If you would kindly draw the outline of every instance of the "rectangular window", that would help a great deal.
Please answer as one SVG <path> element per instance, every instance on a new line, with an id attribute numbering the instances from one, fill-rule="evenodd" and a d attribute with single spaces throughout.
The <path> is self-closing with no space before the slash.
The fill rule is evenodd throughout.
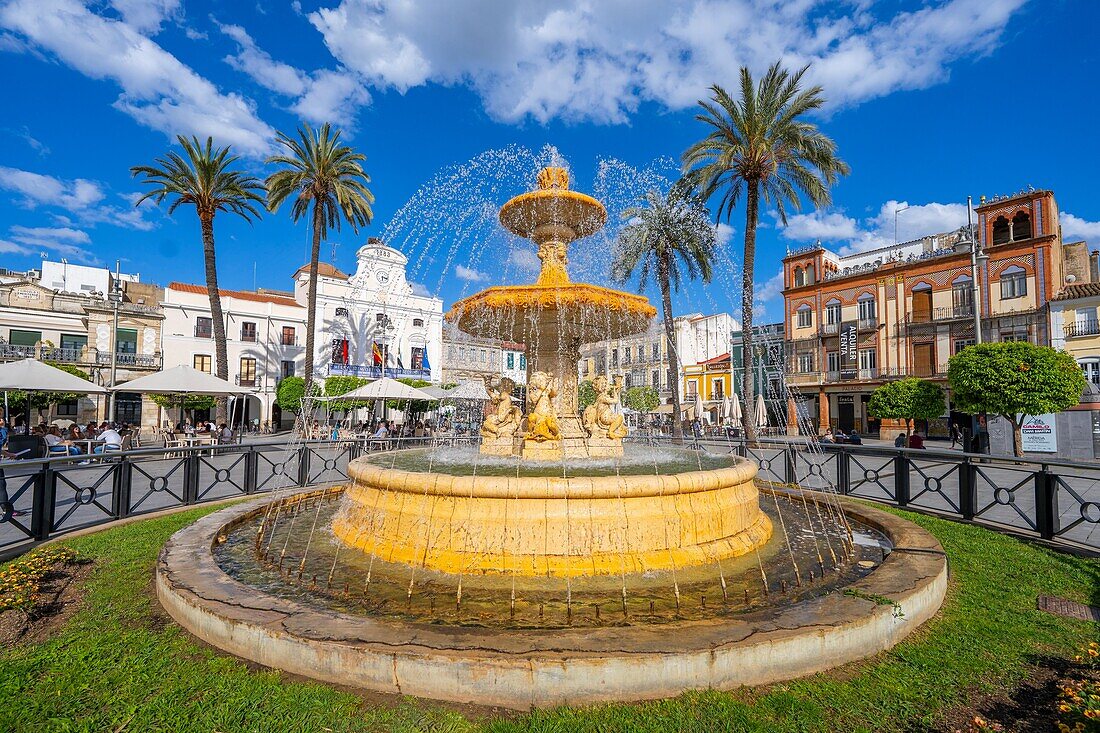
<path id="1" fill-rule="evenodd" d="M 611 364 L 612 368 L 617 368 L 619 364 L 619 353 L 617 348 L 611 350 Z"/>
<path id="2" fill-rule="evenodd" d="M 652 357 L 655 361 L 660 359 L 660 346 L 659 342 L 652 343 Z"/>
<path id="3" fill-rule="evenodd" d="M 652 373 L 652 386 L 657 389 L 660 389 L 660 370 L 654 370 Z"/>
<path id="4" fill-rule="evenodd" d="M 283 360 L 281 363 L 281 377 L 284 378 L 295 376 L 295 362 L 291 360 Z"/>
<path id="5" fill-rule="evenodd" d="M 281 345 L 296 345 L 296 329 L 292 326 L 283 326 L 281 332 Z"/>
<path id="6" fill-rule="evenodd" d="M 798 310 L 797 315 L 797 326 L 800 328 L 812 327 L 812 310 L 808 308 Z"/>
<path id="7" fill-rule="evenodd" d="M 78 402 L 74 399 L 73 401 L 61 402 L 57 403 L 56 408 L 56 412 L 57 416 L 74 417 L 78 414 Z"/>
<path id="8" fill-rule="evenodd" d="M 876 320 L 877 316 L 876 309 L 876 301 L 872 298 L 866 298 L 858 301 L 858 317 L 860 321 L 871 321 Z"/>
<path id="9" fill-rule="evenodd" d="M 137 343 L 138 333 L 136 329 L 127 329 L 117 328 L 116 345 L 116 349 L 119 354 L 135 354 L 137 351 Z"/>
<path id="10" fill-rule="evenodd" d="M 527 367 L 527 361 L 525 355 L 521 354 L 519 358 L 519 367 L 521 371 L 526 371 Z"/>
<path id="11" fill-rule="evenodd" d="M 257 338 L 257 330 L 255 322 L 242 322 L 241 327 L 241 341 L 248 342 L 256 342 Z"/>
<path id="12" fill-rule="evenodd" d="M 507 353 L 507 369 L 514 369 L 515 358 L 515 354 L 511 353 Z"/>
<path id="13" fill-rule="evenodd" d="M 859 367 L 860 370 L 873 370 L 877 368 L 877 355 L 875 349 L 862 349 L 858 351 Z"/>
<path id="14" fill-rule="evenodd" d="M 32 331 L 11 329 L 9 335 L 9 344 L 20 346 L 33 346 L 37 343 L 42 340 L 42 335 L 40 331 Z"/>
<path id="15" fill-rule="evenodd" d="M 200 371 L 210 374 L 212 371 L 212 359 L 211 355 L 197 354 L 193 356 L 193 368 Z"/>
<path id="16" fill-rule="evenodd" d="M 841 308 L 840 304 L 828 304 L 825 309 L 826 323 L 829 325 L 836 325 L 840 323 L 841 319 Z"/>
<path id="17" fill-rule="evenodd" d="M 956 339 L 954 343 L 954 354 L 958 354 L 964 349 L 975 344 L 975 339 Z"/>
<path id="18" fill-rule="evenodd" d="M 195 323 L 195 338 L 212 338 L 212 320 L 210 317 L 198 316 Z"/>
<path id="19" fill-rule="evenodd" d="M 1027 342 L 1030 340 L 1027 326 L 1021 326 L 1003 329 L 1000 331 L 1000 340 L 1003 342 Z"/>
<path id="20" fill-rule="evenodd" d="M 240 360 L 240 371 L 239 384 L 242 386 L 256 386 L 256 376 L 257 360 L 252 357 L 242 357 Z"/>
<path id="21" fill-rule="evenodd" d="M 812 373 L 814 370 L 814 355 L 811 353 L 798 354 L 797 363 L 798 371 L 801 373 Z"/>
<path id="22" fill-rule="evenodd" d="M 827 352 L 826 356 L 827 358 L 827 371 L 836 372 L 840 370 L 840 365 L 839 352 Z"/>
<path id="23" fill-rule="evenodd" d="M 724 394 L 724 382 L 720 379 L 712 379 L 712 399 L 719 400 L 723 398 Z"/>
<path id="24" fill-rule="evenodd" d="M 1011 273 L 1002 273 L 1000 280 L 1001 286 L 1001 299 L 1007 299 L 1021 297 L 1027 295 L 1026 272 L 1022 271 Z"/>
<path id="25" fill-rule="evenodd" d="M 624 350 L 624 356 L 623 363 L 627 364 L 631 363 L 631 359 L 632 349 L 629 345 Z"/>
<path id="26" fill-rule="evenodd" d="M 65 358 L 75 359 L 79 357 L 82 351 L 83 347 L 87 345 L 88 339 L 87 334 L 61 334 L 61 342 L 60 347 L 65 353 Z"/>
<path id="27" fill-rule="evenodd" d="M 423 369 L 423 363 L 424 347 L 412 347 L 411 352 L 411 369 Z"/>
<path id="28" fill-rule="evenodd" d="M 687 385 L 687 395 L 689 398 L 693 398 L 697 395 L 698 389 L 698 384 L 697 380 L 688 380 Z"/>

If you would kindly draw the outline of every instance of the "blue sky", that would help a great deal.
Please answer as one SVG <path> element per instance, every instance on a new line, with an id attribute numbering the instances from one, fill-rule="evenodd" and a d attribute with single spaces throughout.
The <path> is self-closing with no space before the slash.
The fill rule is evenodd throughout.
<path id="1" fill-rule="evenodd" d="M 571 165 L 578 189 L 590 188 L 599 159 L 617 158 L 641 169 L 664 155 L 673 158 L 705 132 L 692 116 L 711 82 L 733 87 L 740 63 L 760 70 L 778 57 L 793 66 L 809 62 L 830 103 L 817 122 L 836 140 L 853 173 L 836 187 L 831 209 L 794 216 L 785 230 L 765 213 L 757 266 L 758 296 L 771 319 L 780 315 L 776 274 L 785 248 L 820 240 L 849 252 L 892 241 L 896 208 L 901 240 L 956 227 L 965 219 L 965 198 L 1043 187 L 1055 190 L 1065 235 L 1100 245 L 1100 200 L 1095 195 L 1098 53 L 1093 31 L 1100 26 L 1100 4 L 1086 0 L 770 1 L 601 2 L 317 0 L 217 3 L 194 0 L 0 0 L 0 70 L 5 80 L 5 113 L 0 126 L 0 267 L 36 267 L 41 253 L 75 262 L 112 264 L 117 256 L 149 282 L 203 281 L 197 222 L 189 210 L 170 218 L 154 207 L 133 208 L 138 186 L 127 170 L 165 152 L 176 133 L 208 135 L 242 153 L 242 164 L 263 176 L 274 130 L 290 130 L 300 121 L 334 121 L 366 156 L 377 216 L 368 231 L 338 235 L 337 266 L 351 269 L 356 246 L 383 228 L 425 180 L 490 148 L 556 146 Z M 304 259 L 308 234 L 282 211 L 252 226 L 224 217 L 216 222 L 223 288 L 289 287 L 289 276 Z M 438 262 L 413 273 L 448 303 L 495 276 L 490 261 L 465 262 L 461 251 L 446 273 Z M 706 296 L 684 294 L 679 307 L 709 309 L 735 303 L 733 260 Z M 745 214 L 739 209 L 724 234 L 736 256 Z"/>

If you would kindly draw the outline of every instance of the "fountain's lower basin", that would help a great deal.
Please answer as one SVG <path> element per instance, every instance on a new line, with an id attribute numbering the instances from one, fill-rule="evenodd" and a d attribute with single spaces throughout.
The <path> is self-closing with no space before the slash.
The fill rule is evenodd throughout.
<path id="1" fill-rule="evenodd" d="M 224 572 L 213 551 L 269 511 L 269 498 L 213 513 L 175 534 L 161 553 L 157 569 L 157 592 L 164 607 L 184 628 L 219 648 L 265 665 L 335 683 L 416 696 L 515 708 L 665 697 L 693 688 L 724 688 L 773 682 L 820 671 L 888 649 L 935 613 L 946 592 L 947 564 L 939 543 L 926 531 L 893 515 L 846 500 L 839 502 L 850 520 L 881 532 L 895 548 L 874 571 L 820 595 L 795 598 L 773 592 L 768 605 L 702 619 L 667 619 L 662 623 L 618 623 L 611 612 L 593 626 L 527 629 L 412 622 L 400 618 L 356 615 L 265 592 Z"/>
<path id="2" fill-rule="evenodd" d="M 546 475 L 524 475 L 524 462 L 516 461 L 513 475 L 457 474 L 396 468 L 391 454 L 356 459 L 349 465 L 345 509 L 334 518 L 333 531 L 342 542 L 386 562 L 403 563 L 451 574 L 493 574 L 552 577 L 633 574 L 698 566 L 743 555 L 764 544 L 772 534 L 771 520 L 759 510 L 755 463 L 731 457 L 712 457 L 706 469 L 658 473 L 658 465 L 637 464 L 609 475 L 571 475 L 551 462 Z M 431 449 L 421 449 L 399 457 L 408 466 Z"/>

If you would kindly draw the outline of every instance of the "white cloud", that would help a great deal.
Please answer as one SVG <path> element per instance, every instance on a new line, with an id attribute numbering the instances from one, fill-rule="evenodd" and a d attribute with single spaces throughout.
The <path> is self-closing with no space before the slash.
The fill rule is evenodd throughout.
<path id="1" fill-rule="evenodd" d="M 715 226 L 716 242 L 717 248 L 720 250 L 724 249 L 730 245 L 736 230 L 728 224 L 724 223 L 719 223 Z"/>
<path id="2" fill-rule="evenodd" d="M 459 263 L 455 269 L 455 274 L 458 279 L 469 282 L 479 282 L 488 280 L 488 275 L 473 268 L 467 267 Z"/>
<path id="3" fill-rule="evenodd" d="M 0 8 L 0 26 L 20 36 L 28 43 L 50 54 L 90 78 L 113 80 L 123 90 L 113 106 L 143 124 L 167 134 L 213 136 L 219 143 L 232 145 L 240 152 L 258 157 L 269 151 L 273 130 L 257 116 L 252 102 L 234 93 L 223 94 L 213 84 L 142 34 L 152 16 L 140 15 L 141 26 L 110 19 L 94 13 L 76 0 L 12 0 Z"/>
<path id="4" fill-rule="evenodd" d="M 28 208 L 42 207 L 60 209 L 72 214 L 84 223 L 108 223 L 123 227 L 149 231 L 156 225 L 145 218 L 145 214 L 154 211 L 153 207 L 147 204 L 137 208 L 133 207 L 138 194 L 121 196 L 130 205 L 121 207 L 103 203 L 106 195 L 102 184 L 86 179 L 66 180 L 51 176 L 8 167 L 0 166 L 0 190 L 12 191 L 20 196 L 19 203 Z M 69 223 L 68 217 L 55 215 L 55 219 Z"/>
<path id="5" fill-rule="evenodd" d="M 165 20 L 175 18 L 181 15 L 181 0 L 110 0 L 111 6 L 115 8 L 126 23 L 143 33 L 159 31 L 162 24 Z"/>
<path id="6" fill-rule="evenodd" d="M 91 238 L 86 232 L 68 227 L 58 227 L 54 228 L 38 227 L 12 226 L 9 231 L 9 239 L 0 239 L 0 252 L 32 256 L 41 255 L 52 252 L 64 257 L 91 264 L 99 263 L 99 259 L 89 251 L 91 244 Z"/>
<path id="7" fill-rule="evenodd" d="M 783 290 L 784 282 L 782 267 L 777 272 L 777 273 L 762 284 L 756 284 L 754 300 L 759 303 L 764 303 L 780 296 Z"/>
<path id="8" fill-rule="evenodd" d="M 541 262 L 535 252 L 520 246 L 511 250 L 507 259 L 507 263 L 516 269 L 517 273 L 521 275 L 529 275 L 537 273 L 541 267 Z"/>
<path id="9" fill-rule="evenodd" d="M 356 109 L 369 103 L 371 98 L 364 85 L 344 69 L 334 70 L 323 69 L 310 74 L 292 66 L 274 59 L 265 51 L 260 48 L 242 26 L 221 24 L 214 20 L 219 29 L 238 44 L 238 53 L 224 58 L 229 65 L 247 75 L 263 87 L 284 96 L 297 98 L 290 109 L 301 117 L 315 123 L 329 122 L 350 127 L 354 125 Z"/>
<path id="10" fill-rule="evenodd" d="M 807 214 L 797 214 L 788 216 L 787 225 L 781 228 L 780 233 L 784 238 L 794 240 L 823 240 L 830 241 L 850 239 L 856 236 L 859 227 L 855 220 L 838 212 L 826 213 L 819 211 L 815 211 Z"/>
<path id="11" fill-rule="evenodd" d="M 1100 223 L 1086 220 L 1067 212 L 1060 212 L 1060 219 L 1063 237 L 1067 241 L 1078 239 L 1089 241 L 1093 245 L 1100 245 Z"/>
<path id="12" fill-rule="evenodd" d="M 308 16 L 335 58 L 376 87 L 402 91 L 427 83 L 466 84 L 477 90 L 491 115 L 502 120 L 567 118 L 620 123 L 645 100 L 677 109 L 693 106 L 716 80 L 732 86 L 742 63 L 758 68 L 780 57 L 790 67 L 812 62 L 811 81 L 823 84 L 832 106 L 849 105 L 904 89 L 919 89 L 943 81 L 955 60 L 985 54 L 995 48 L 1011 16 L 1027 0 L 934 0 L 906 13 L 855 3 L 840 9 L 826 0 L 679 0 L 667 3 L 639 3 L 626 0 L 566 0 L 553 4 L 530 0 L 502 3 L 491 0 L 466 0 L 445 5 L 411 0 L 343 0 L 335 7 L 319 9 Z"/>

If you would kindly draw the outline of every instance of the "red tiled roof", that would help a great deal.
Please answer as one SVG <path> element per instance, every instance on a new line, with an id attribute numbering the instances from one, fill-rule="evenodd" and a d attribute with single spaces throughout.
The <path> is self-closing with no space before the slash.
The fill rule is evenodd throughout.
<path id="1" fill-rule="evenodd" d="M 349 276 L 341 271 L 331 264 L 323 262 L 318 262 L 318 277 L 330 277 L 338 279 L 348 280 Z M 308 272 L 310 264 L 306 263 L 296 270 L 295 277 L 304 271 Z"/>
<path id="2" fill-rule="evenodd" d="M 219 296 L 227 297 L 256 302 L 271 303 L 276 305 L 291 306 L 298 306 L 297 302 L 290 298 L 258 294 L 254 292 L 225 290 L 219 289 Z M 173 282 L 168 285 L 168 289 L 187 293 L 207 295 L 207 286 L 201 285 Z"/>
<path id="3" fill-rule="evenodd" d="M 1078 283 L 1068 285 L 1058 294 L 1052 300 L 1058 301 L 1100 296 L 1100 283 Z"/>
<path id="4" fill-rule="evenodd" d="M 727 353 L 699 363 L 702 364 L 712 364 L 719 363 L 725 361 L 730 361 L 730 353 Z"/>

